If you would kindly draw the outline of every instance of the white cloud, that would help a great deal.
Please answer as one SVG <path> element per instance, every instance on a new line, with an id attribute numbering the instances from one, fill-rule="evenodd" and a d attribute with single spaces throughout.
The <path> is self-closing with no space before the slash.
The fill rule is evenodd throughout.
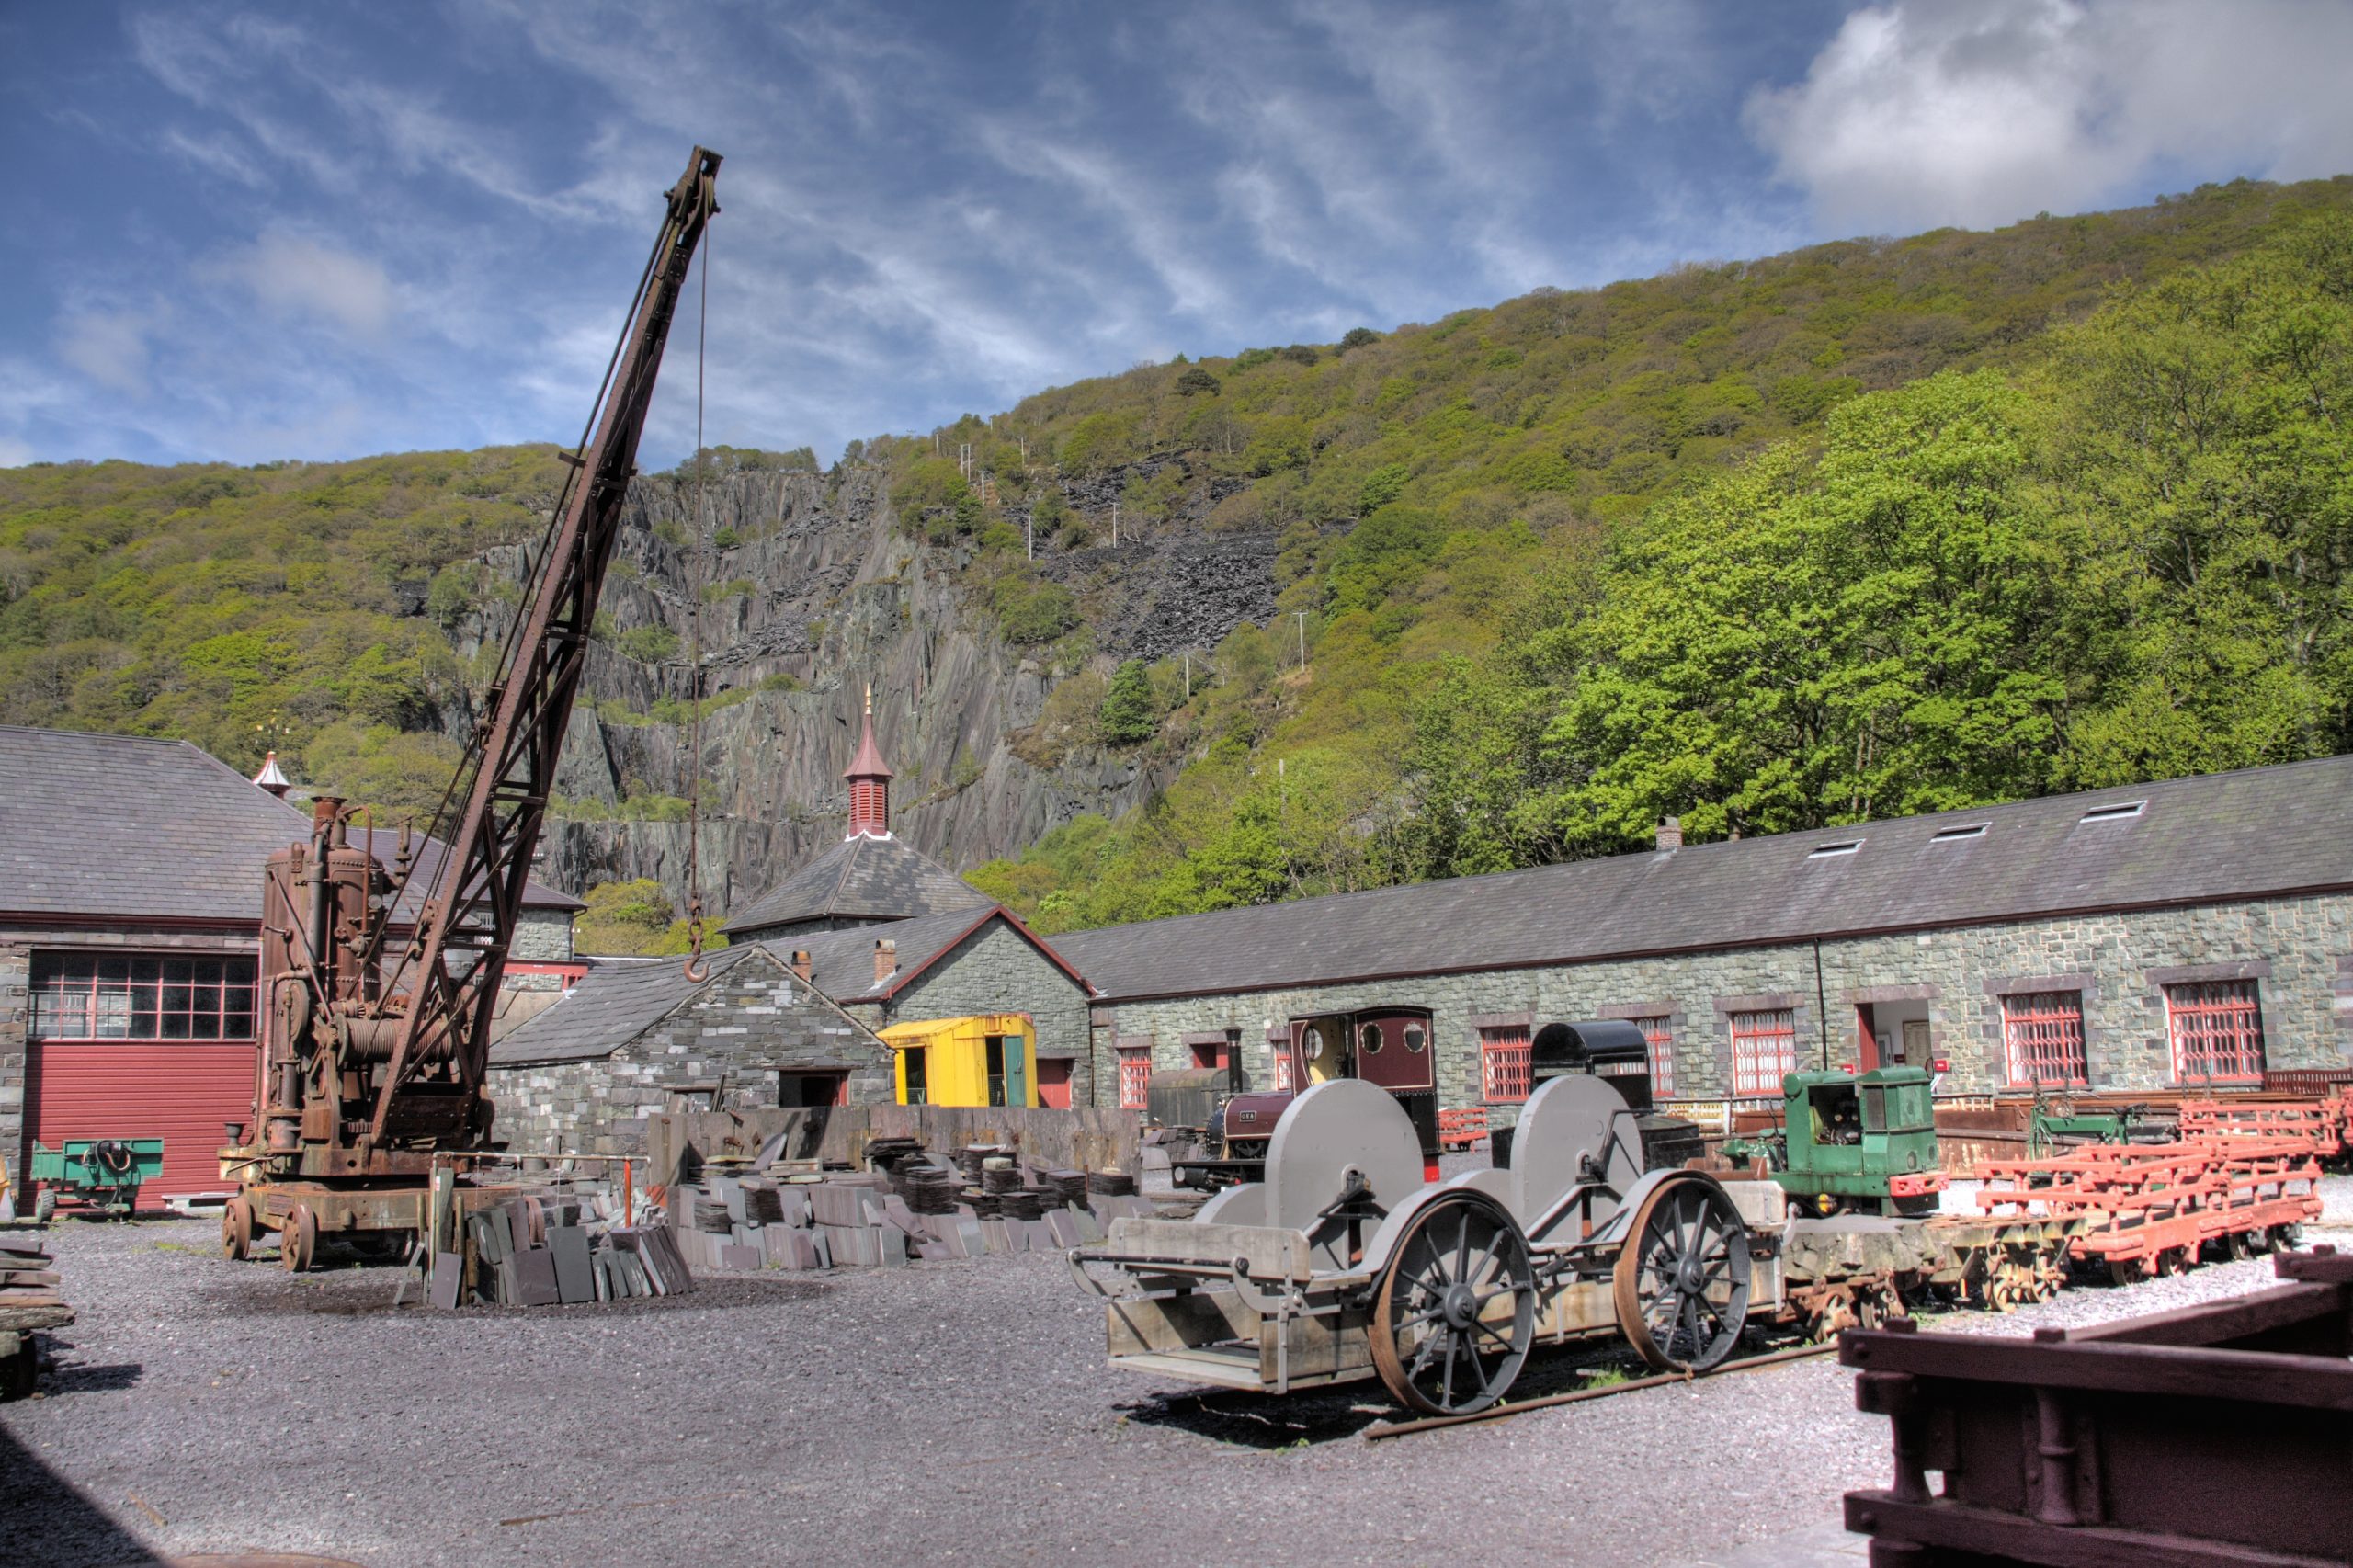
<path id="1" fill-rule="evenodd" d="M 150 333 L 153 324 L 150 318 L 137 312 L 85 309 L 67 315 L 60 324 L 56 347 L 59 358 L 106 390 L 143 397 L 149 390 Z"/>
<path id="2" fill-rule="evenodd" d="M 371 260 L 283 232 L 272 232 L 209 267 L 208 274 L 243 285 L 264 308 L 284 316 L 305 316 L 324 321 L 362 338 L 380 338 L 395 312 L 394 289 L 382 267 Z"/>
<path id="3" fill-rule="evenodd" d="M 2294 180 L 2353 169 L 2353 98 L 2338 78 L 2353 50 L 2353 8 L 2260 0 L 2221 6 L 2196 0 L 2012 0 L 1968 6 L 1900 0 L 1850 15 L 1798 85 L 1753 92 L 1745 117 L 1752 135 L 1776 158 L 1780 176 L 1804 189 L 1824 222 L 1849 232 L 1898 232 L 1938 224 L 1995 225 L 2043 210 L 2077 210 L 2136 194 L 2136 181 L 2251 176 Z"/>

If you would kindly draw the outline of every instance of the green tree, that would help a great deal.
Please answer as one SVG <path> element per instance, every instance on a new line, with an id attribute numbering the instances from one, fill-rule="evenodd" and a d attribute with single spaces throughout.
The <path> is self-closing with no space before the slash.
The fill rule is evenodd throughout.
<path id="1" fill-rule="evenodd" d="M 1135 744 L 1151 739 L 1159 732 L 1158 711 L 1145 664 L 1141 659 L 1128 659 L 1114 673 L 1099 715 L 1099 730 L 1104 741 L 1116 745 Z"/>

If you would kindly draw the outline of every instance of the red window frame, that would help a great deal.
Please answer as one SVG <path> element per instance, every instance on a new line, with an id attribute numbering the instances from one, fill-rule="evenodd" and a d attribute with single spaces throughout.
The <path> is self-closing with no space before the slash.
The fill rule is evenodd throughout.
<path id="1" fill-rule="evenodd" d="M 1523 1104 L 1532 1093 L 1532 1062 L 1530 1033 L 1526 1025 L 1480 1028 L 1483 1096 L 1488 1104 Z"/>
<path id="2" fill-rule="evenodd" d="M 1293 1091 L 1292 1057 L 1288 1037 L 1282 1040 L 1270 1042 L 1272 1058 L 1272 1093 L 1289 1093 Z"/>
<path id="3" fill-rule="evenodd" d="M 2174 1079 L 2177 1085 L 2262 1082 L 2265 1055 L 2259 994 L 2255 980 L 2189 982 L 2165 986 Z"/>
<path id="4" fill-rule="evenodd" d="M 1779 1098 L 1782 1093 L 1782 1078 L 1796 1068 L 1794 1008 L 1735 1011 L 1729 1014 L 1733 1073 L 1733 1094 L 1736 1098 Z"/>
<path id="5" fill-rule="evenodd" d="M 28 1039 L 50 1041 L 248 1041 L 256 1038 L 254 1007 L 256 961 L 252 956 L 217 953 L 164 954 L 160 953 L 36 952 L 28 983 Z"/>
<path id="6" fill-rule="evenodd" d="M 1228 1065 L 1228 1050 L 1226 1042 L 1222 1040 L 1216 1042 L 1196 1041 L 1188 1046 L 1195 1070 L 1225 1069 Z"/>
<path id="7" fill-rule="evenodd" d="M 1148 1045 L 1115 1047 L 1119 1070 L 1120 1105 L 1121 1108 L 1146 1108 L 1148 1102 L 1148 1085 L 1152 1071 L 1151 1049 Z"/>
<path id="8" fill-rule="evenodd" d="M 2001 997 L 2007 1080 L 2012 1086 L 2088 1086 L 2087 1061 L 2080 990 L 2012 994 Z"/>
<path id="9" fill-rule="evenodd" d="M 1671 1018 L 1667 1016 L 1634 1017 L 1631 1022 L 1642 1030 L 1648 1044 L 1652 1097 L 1654 1101 L 1673 1097 L 1676 1093 L 1676 1073 Z"/>

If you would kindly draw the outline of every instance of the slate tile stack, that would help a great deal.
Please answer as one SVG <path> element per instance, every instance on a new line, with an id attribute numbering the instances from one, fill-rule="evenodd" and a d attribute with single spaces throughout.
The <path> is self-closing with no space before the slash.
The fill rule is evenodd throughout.
<path id="1" fill-rule="evenodd" d="M 466 1215 L 466 1244 L 475 1262 L 470 1289 L 464 1253 L 439 1253 L 433 1256 L 427 1299 L 438 1307 L 453 1308 L 467 1301 L 510 1306 L 572 1304 L 684 1293 L 693 1290 L 693 1278 L 666 1225 L 622 1226 L 609 1199 L 545 1198 L 526 1195 Z M 723 1220 L 728 1201 L 720 1196 L 711 1200 Z"/>
<path id="2" fill-rule="evenodd" d="M 22 1398 L 33 1393 L 39 1365 L 35 1332 L 71 1324 L 75 1315 L 59 1292 L 60 1277 L 53 1266 L 53 1258 L 34 1241 L 0 1237 L 0 1401 Z"/>
<path id="3" fill-rule="evenodd" d="M 914 1260 L 961 1260 L 998 1253 L 1062 1248 L 1102 1241 L 1108 1221 L 1124 1215 L 1151 1216 L 1154 1206 L 1132 1193 L 1132 1178 L 1122 1178 L 1130 1192 L 1091 1193 L 1086 1172 L 1025 1170 L 1010 1147 L 977 1144 L 958 1150 L 953 1165 L 908 1140 L 889 1140 L 868 1146 L 878 1165 L 868 1172 L 790 1176 L 781 1183 L 763 1175 L 706 1175 L 700 1186 L 682 1185 L 670 1190 L 671 1237 L 687 1266 L 702 1272 L 894 1267 Z"/>

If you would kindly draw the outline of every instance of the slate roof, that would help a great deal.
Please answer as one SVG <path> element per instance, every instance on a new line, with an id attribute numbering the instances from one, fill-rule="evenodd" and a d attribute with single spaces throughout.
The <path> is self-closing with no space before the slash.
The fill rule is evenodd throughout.
<path id="1" fill-rule="evenodd" d="M 784 881 L 730 919 L 723 928 L 732 935 L 755 935 L 768 927 L 831 918 L 898 920 L 959 910 L 983 910 L 994 902 L 937 861 L 898 838 L 860 835 L 849 838 L 791 873 Z"/>
<path id="2" fill-rule="evenodd" d="M 711 975 L 699 983 L 686 978 L 683 959 L 601 959 L 563 998 L 517 1028 L 492 1046 L 487 1059 L 492 1067 L 516 1067 L 580 1062 L 606 1058 L 758 948 L 722 949 L 709 955 Z"/>
<path id="3" fill-rule="evenodd" d="M 0 914 L 112 915 L 155 920 L 260 920 L 263 863 L 269 853 L 310 835 L 309 817 L 191 744 L 178 741 L 0 725 Z M 532 906 L 577 910 L 580 902 L 533 881 L 525 899 Z M 407 904 L 419 899 L 442 846 L 425 840 Z M 389 864 L 396 834 L 378 835 L 379 856 Z"/>
<path id="4" fill-rule="evenodd" d="M 1110 1000 L 1196 994 L 1655 955 L 2040 917 L 2353 889 L 2353 756 L 1917 817 L 1631 855 L 1064 934 L 1053 946 Z M 2137 814 L 2086 818 L 2087 812 L 2144 801 Z"/>
<path id="5" fill-rule="evenodd" d="M 1068 973 L 1085 994 L 1087 984 L 1054 949 L 1028 930 L 1008 911 L 983 900 L 981 907 L 800 937 L 779 937 L 760 943 L 789 966 L 794 949 L 811 952 L 813 983 L 824 993 L 842 1004 L 881 1000 L 902 988 L 992 918 L 1001 918 Z M 885 937 L 896 942 L 898 968 L 890 979 L 877 983 L 872 971 L 875 942 Z"/>

